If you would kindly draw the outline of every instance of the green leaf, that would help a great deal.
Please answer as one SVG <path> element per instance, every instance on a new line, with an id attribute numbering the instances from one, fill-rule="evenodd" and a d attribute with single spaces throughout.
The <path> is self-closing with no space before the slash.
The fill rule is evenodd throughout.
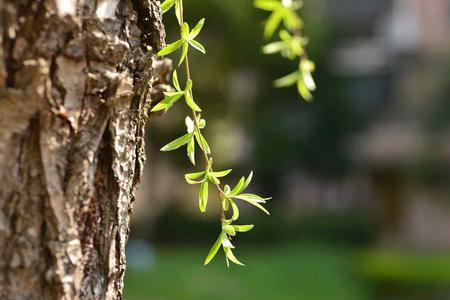
<path id="1" fill-rule="evenodd" d="M 255 201 L 259 203 L 266 203 L 266 201 L 271 199 L 271 197 L 264 198 L 254 194 L 241 194 L 236 196 L 235 197 L 235 198 L 243 200 L 248 200 Z"/>
<path id="2" fill-rule="evenodd" d="M 228 211 L 230 206 L 230 202 L 229 198 L 225 197 L 223 197 L 221 198 L 222 202 L 221 200 L 222 207 L 224 211 Z"/>
<path id="3" fill-rule="evenodd" d="M 168 0 L 164 1 L 161 5 L 162 12 L 163 14 L 167 12 L 175 3 L 175 0 Z"/>
<path id="4" fill-rule="evenodd" d="M 212 172 L 213 175 L 218 178 L 224 177 L 228 175 L 232 170 L 233 169 L 228 169 L 228 170 L 216 172 Z"/>
<path id="5" fill-rule="evenodd" d="M 178 78 L 177 72 L 178 71 L 174 70 L 172 79 L 174 87 L 175 87 L 178 92 L 182 91 L 181 90 L 181 89 Z"/>
<path id="6" fill-rule="evenodd" d="M 185 178 L 188 183 L 191 184 L 198 184 L 202 183 L 205 179 L 200 180 L 202 181 L 197 181 L 195 180 L 205 175 L 206 172 L 201 172 L 195 173 L 185 174 Z"/>
<path id="7" fill-rule="evenodd" d="M 234 263 L 238 265 L 245 266 L 245 265 L 236 258 L 233 253 L 231 249 L 229 248 L 223 247 L 224 251 L 227 258 L 228 259 Z"/>
<path id="8" fill-rule="evenodd" d="M 179 138 L 178 138 L 175 140 L 166 145 L 162 148 L 161 147 L 161 151 L 165 152 L 170 151 L 177 149 L 186 144 L 187 144 L 192 137 L 192 135 L 190 134 L 186 134 Z"/>
<path id="9" fill-rule="evenodd" d="M 208 181 L 203 181 L 200 187 L 199 194 L 199 208 L 202 213 L 206 212 L 206 208 L 208 200 Z"/>
<path id="10" fill-rule="evenodd" d="M 193 136 L 192 136 L 187 145 L 187 154 L 191 162 L 195 167 L 195 140 Z"/>
<path id="11" fill-rule="evenodd" d="M 182 51 L 180 59 L 178 66 L 180 66 L 185 59 L 187 55 L 189 47 L 188 43 L 185 41 L 183 41 L 182 46 Z"/>
<path id="12" fill-rule="evenodd" d="M 213 184 L 218 185 L 220 184 L 220 180 L 212 174 L 208 174 L 208 178 Z"/>
<path id="13" fill-rule="evenodd" d="M 233 226 L 234 230 L 237 232 L 247 232 L 253 229 L 254 227 L 254 225 L 230 225 Z"/>
<path id="14" fill-rule="evenodd" d="M 253 171 L 251 171 L 244 184 L 242 188 L 241 192 L 245 190 L 246 188 L 247 190 L 247 188 L 251 182 L 253 177 Z"/>
<path id="15" fill-rule="evenodd" d="M 256 8 L 268 11 L 272 11 L 280 7 L 281 5 L 281 3 L 277 0 L 258 0 L 254 2 L 254 5 Z"/>
<path id="16" fill-rule="evenodd" d="M 206 53 L 206 50 L 204 46 L 200 43 L 194 40 L 189 40 L 188 43 L 194 48 L 204 54 Z"/>
<path id="17" fill-rule="evenodd" d="M 247 202 L 251 204 L 260 209 L 268 215 L 270 215 L 270 214 L 259 202 L 252 199 L 246 197 L 242 197 L 238 198 L 240 196 L 234 196 L 234 198 L 242 200 Z"/>
<path id="18" fill-rule="evenodd" d="M 200 148 L 208 154 L 211 154 L 211 151 L 209 146 L 206 140 L 201 133 L 199 134 L 196 133 L 195 136 L 198 144 Z"/>
<path id="19" fill-rule="evenodd" d="M 175 5 L 175 12 L 178 22 L 181 27 L 182 24 L 182 10 L 183 8 L 180 2 L 180 0 L 176 0 Z"/>
<path id="20" fill-rule="evenodd" d="M 232 220 L 235 221 L 239 218 L 239 210 L 237 204 L 231 199 L 229 199 L 230 203 L 232 207 L 233 214 L 232 216 Z"/>
<path id="21" fill-rule="evenodd" d="M 189 78 L 186 84 L 185 91 L 190 91 L 192 89 L 193 85 L 193 81 L 190 79 Z"/>
<path id="22" fill-rule="evenodd" d="M 165 56 L 176 51 L 179 48 L 186 42 L 182 40 L 177 40 L 177 41 L 168 45 L 158 52 L 157 56 Z"/>
<path id="23" fill-rule="evenodd" d="M 264 30 L 264 34 L 263 34 L 266 39 L 272 37 L 276 30 L 278 28 L 283 17 L 283 10 L 279 9 L 273 12 L 266 22 Z"/>
<path id="24" fill-rule="evenodd" d="M 283 87 L 288 87 L 294 85 L 298 80 L 300 76 L 299 70 L 294 72 L 290 74 L 278 79 L 273 82 L 274 86 L 278 88 Z"/>
<path id="25" fill-rule="evenodd" d="M 223 233 L 221 233 L 216 241 L 213 245 L 205 259 L 204 264 L 205 265 L 209 264 L 209 263 L 215 256 L 220 248 L 220 247 L 222 243 L 222 239 Z"/>
<path id="26" fill-rule="evenodd" d="M 202 29 L 204 25 L 205 22 L 205 18 L 202 18 L 194 27 L 191 32 L 190 31 L 189 37 L 191 40 L 195 39 Z"/>
<path id="27" fill-rule="evenodd" d="M 185 92 L 185 100 L 187 104 L 190 108 L 196 112 L 201 112 L 201 108 L 195 103 L 191 96 L 191 91 L 189 90 Z"/>
<path id="28" fill-rule="evenodd" d="M 181 28 L 181 35 L 183 39 L 187 40 L 189 33 L 189 27 L 188 23 L 184 22 Z"/>
<path id="29" fill-rule="evenodd" d="M 311 93 L 308 89 L 303 81 L 304 80 L 298 80 L 297 85 L 297 89 L 300 95 L 307 101 L 311 101 L 313 98 L 312 94 Z"/>
<path id="30" fill-rule="evenodd" d="M 266 54 L 273 54 L 279 52 L 284 49 L 286 48 L 286 43 L 282 41 L 278 41 L 278 42 L 269 43 L 262 48 L 263 53 Z"/>
<path id="31" fill-rule="evenodd" d="M 222 227 L 222 230 L 228 234 L 232 236 L 235 236 L 236 235 L 236 231 L 234 227 L 231 225 L 226 225 Z"/>
<path id="32" fill-rule="evenodd" d="M 234 196 L 235 195 L 239 194 L 242 190 L 243 187 L 245 183 L 245 177 L 241 177 L 241 178 L 235 187 L 230 193 L 230 195 Z"/>
<path id="33" fill-rule="evenodd" d="M 232 244 L 230 240 L 229 240 L 227 235 L 225 233 L 222 237 L 222 246 L 225 248 L 223 249 L 228 248 L 235 248 Z"/>
<path id="34" fill-rule="evenodd" d="M 172 105 L 182 97 L 184 93 L 182 92 L 168 92 L 166 93 L 167 97 L 164 100 L 159 103 L 151 110 L 152 112 L 159 111 L 165 109 L 165 110 L 169 109 Z"/>

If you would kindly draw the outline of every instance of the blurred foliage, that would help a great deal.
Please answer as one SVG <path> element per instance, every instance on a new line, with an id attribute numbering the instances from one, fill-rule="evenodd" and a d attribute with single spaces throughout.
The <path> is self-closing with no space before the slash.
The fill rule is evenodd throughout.
<path id="1" fill-rule="evenodd" d="M 252 235 L 246 237 L 246 241 L 263 245 L 275 244 L 291 240 L 298 241 L 310 241 L 323 242 L 328 241 L 346 244 L 359 245 L 370 243 L 375 237 L 375 227 L 372 221 L 357 214 L 350 214 L 343 216 L 334 216 L 322 214 L 313 214 L 299 218 L 291 218 L 287 217 L 283 214 L 275 212 L 270 218 L 258 217 L 246 217 L 248 223 L 258 224 L 253 230 Z M 197 244 L 209 241 L 216 236 L 219 225 L 214 220 L 206 219 L 199 219 L 194 216 L 187 215 L 172 208 L 170 212 L 160 217 L 153 233 L 153 240 L 159 244 L 171 244 L 175 243 L 192 244 Z"/>
<path id="2" fill-rule="evenodd" d="M 272 300 L 276 299 L 293 300 L 303 299 L 314 300 L 371 300 L 367 287 L 351 273 L 351 262 L 348 249 L 337 247 L 329 247 L 314 245 L 287 245 L 285 246 L 262 247 L 240 252 L 241 256 L 246 258 L 249 262 L 249 267 L 225 269 L 220 261 L 216 261 L 206 268 L 202 266 L 201 261 L 198 256 L 199 248 L 189 248 L 165 250 L 161 249 L 160 254 L 153 269 L 145 272 L 140 272 L 130 269 L 126 272 L 125 285 L 125 300 L 172 300 L 176 299 L 191 300 L 225 300 L 234 299 L 257 300 Z"/>
<path id="3" fill-rule="evenodd" d="M 428 253 L 424 254 L 418 253 L 399 252 L 383 250 L 374 250 L 360 255 L 358 259 L 361 273 L 374 281 L 393 284 L 426 285 L 424 284 L 435 285 L 440 284 L 450 286 L 450 254 L 446 253 Z"/>

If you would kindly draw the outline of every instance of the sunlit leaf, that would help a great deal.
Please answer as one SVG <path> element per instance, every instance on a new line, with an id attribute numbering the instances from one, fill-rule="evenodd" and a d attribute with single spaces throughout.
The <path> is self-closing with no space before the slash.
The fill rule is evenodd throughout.
<path id="1" fill-rule="evenodd" d="M 186 57 L 188 52 L 189 46 L 187 42 L 183 41 L 182 46 L 181 45 L 182 49 L 182 50 L 179 63 L 178 66 L 180 66 L 182 64 Z"/>
<path id="2" fill-rule="evenodd" d="M 192 135 L 190 134 L 186 134 L 181 137 L 164 146 L 164 147 L 160 150 L 165 152 L 167 151 L 171 151 L 177 149 L 186 144 L 187 144 L 192 137 Z"/>
<path id="3" fill-rule="evenodd" d="M 275 10 L 270 16 L 266 22 L 264 30 L 264 37 L 267 39 L 271 37 L 272 37 L 276 30 L 278 28 L 283 17 L 283 11 L 281 10 Z"/>
<path id="4" fill-rule="evenodd" d="M 204 46 L 200 43 L 194 40 L 189 40 L 188 43 L 194 48 L 204 54 L 206 53 L 206 50 Z"/>
<path id="5" fill-rule="evenodd" d="M 204 265 L 210 264 L 209 263 L 215 256 L 220 248 L 222 243 L 222 239 L 223 233 L 221 233 L 216 241 L 213 245 L 208 254 L 204 262 Z"/>
<path id="6" fill-rule="evenodd" d="M 233 221 L 237 220 L 239 217 L 239 210 L 237 205 L 233 200 L 229 199 L 229 201 L 231 205 L 233 213 L 232 218 Z"/>
<path id="7" fill-rule="evenodd" d="M 172 79 L 174 87 L 175 87 L 177 91 L 181 91 L 181 88 L 179 82 L 178 75 L 176 70 L 174 70 Z"/>
<path id="8" fill-rule="evenodd" d="M 196 179 L 198 179 L 203 176 L 204 176 L 206 172 L 197 172 L 199 173 L 195 173 L 185 174 L 185 178 L 188 183 L 191 184 L 199 184 L 205 180 L 203 179 L 199 181 L 196 181 Z"/>
<path id="9" fill-rule="evenodd" d="M 281 5 L 281 3 L 277 0 L 258 0 L 254 2 L 254 6 L 257 8 L 268 11 L 272 11 L 280 7 Z"/>
<path id="10" fill-rule="evenodd" d="M 206 212 L 206 208 L 208 200 L 208 181 L 203 181 L 200 187 L 199 194 L 199 208 L 202 213 Z"/>
<path id="11" fill-rule="evenodd" d="M 224 171 L 215 172 L 211 173 L 216 177 L 219 178 L 227 176 L 232 170 L 233 169 L 229 169 Z"/>
<path id="12" fill-rule="evenodd" d="M 183 40 L 179 40 L 175 42 L 168 45 L 162 49 L 158 52 L 158 56 L 165 56 L 176 51 L 179 48 L 185 43 Z"/>
<path id="13" fill-rule="evenodd" d="M 253 229 L 254 227 L 254 225 L 232 225 L 236 232 L 247 232 Z"/>
<path id="14" fill-rule="evenodd" d="M 162 12 L 163 14 L 167 12 L 175 3 L 175 0 L 168 0 L 164 1 L 161 5 Z"/>
<path id="15" fill-rule="evenodd" d="M 205 22 L 205 18 L 202 18 L 194 27 L 191 32 L 190 31 L 189 37 L 191 40 L 195 39 L 202 29 L 204 25 Z"/>
<path id="16" fill-rule="evenodd" d="M 182 9 L 183 9 L 181 5 L 180 0 L 176 0 L 175 5 L 175 12 L 178 22 L 181 27 L 182 24 Z"/>
<path id="17" fill-rule="evenodd" d="M 195 164 L 195 140 L 193 136 L 192 136 L 187 145 L 187 154 L 189 158 L 189 159 L 194 166 Z"/>
<path id="18" fill-rule="evenodd" d="M 228 238 L 226 234 L 225 233 L 222 237 L 222 246 L 225 248 L 235 248 L 232 244 L 230 240 Z"/>
<path id="19" fill-rule="evenodd" d="M 238 265 L 245 266 L 245 265 L 236 258 L 233 253 L 231 249 L 229 248 L 224 247 L 225 254 L 228 259 L 234 263 Z"/>
<path id="20" fill-rule="evenodd" d="M 298 70 L 290 74 L 278 79 L 273 82 L 274 86 L 279 88 L 280 87 L 287 87 L 292 86 L 297 83 L 298 80 L 300 75 Z"/>

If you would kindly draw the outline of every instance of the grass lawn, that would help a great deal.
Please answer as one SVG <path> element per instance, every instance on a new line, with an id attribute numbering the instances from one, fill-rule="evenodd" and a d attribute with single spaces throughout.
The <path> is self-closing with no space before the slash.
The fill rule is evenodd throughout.
<path id="1" fill-rule="evenodd" d="M 265 246 L 251 248 L 242 246 L 238 248 L 237 255 L 240 260 L 248 265 L 244 268 L 236 266 L 227 269 L 221 252 L 208 267 L 202 266 L 202 260 L 208 251 L 208 247 L 198 248 L 182 248 L 158 249 L 154 266 L 149 271 L 141 271 L 131 268 L 127 270 L 125 281 L 125 300 L 276 300 L 371 300 L 371 292 L 360 279 L 352 273 L 352 253 L 348 249 L 340 247 L 319 245 L 280 245 L 271 247 Z"/>

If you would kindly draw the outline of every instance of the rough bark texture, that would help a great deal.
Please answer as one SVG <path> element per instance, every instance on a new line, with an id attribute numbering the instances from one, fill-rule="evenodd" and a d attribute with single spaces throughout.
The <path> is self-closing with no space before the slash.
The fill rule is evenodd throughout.
<path id="1" fill-rule="evenodd" d="M 164 62 L 159 62 L 150 55 L 163 46 L 165 33 L 161 20 L 160 3 L 155 0 L 0 0 L 0 299 L 121 299 L 125 266 L 125 246 L 129 231 L 129 223 L 135 187 L 140 178 L 144 161 L 144 128 L 151 102 L 157 100 L 165 86 L 169 66 Z"/>

